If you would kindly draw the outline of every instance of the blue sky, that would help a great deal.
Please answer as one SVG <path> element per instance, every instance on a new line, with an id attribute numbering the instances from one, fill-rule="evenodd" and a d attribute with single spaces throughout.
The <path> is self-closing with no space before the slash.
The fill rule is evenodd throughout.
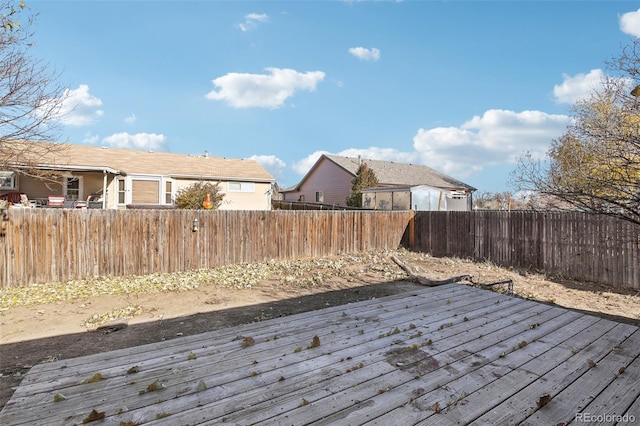
<path id="1" fill-rule="evenodd" d="M 256 159 L 284 186 L 295 185 L 322 153 L 428 165 L 484 191 L 509 191 L 508 178 L 517 157 L 528 151 L 540 157 L 567 126 L 571 104 L 598 85 L 607 60 L 620 53 L 621 47 L 640 35 L 640 1 L 136 1 L 31 1 L 26 2 L 38 16 L 33 28 L 36 45 L 32 52 L 60 74 L 59 82 L 67 88 L 61 136 L 66 142 L 193 154 Z"/>

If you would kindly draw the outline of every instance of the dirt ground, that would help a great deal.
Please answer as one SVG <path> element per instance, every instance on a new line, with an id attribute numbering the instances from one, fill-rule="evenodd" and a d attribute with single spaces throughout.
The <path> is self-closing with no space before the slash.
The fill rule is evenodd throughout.
<path id="1" fill-rule="evenodd" d="M 483 284 L 512 279 L 515 295 L 546 303 L 550 303 L 615 320 L 640 325 L 640 292 L 615 290 L 597 284 L 553 279 L 537 273 L 501 268 L 489 263 L 478 263 L 452 258 L 435 258 L 425 254 L 396 251 L 338 256 L 329 258 L 245 265 L 219 274 L 200 276 L 195 284 L 184 276 L 160 275 L 151 281 L 157 283 L 172 282 L 170 286 L 136 289 L 137 281 L 122 282 L 109 280 L 78 282 L 53 290 L 44 285 L 24 294 L 0 292 L 0 408 L 4 406 L 30 367 L 38 363 L 64 359 L 185 336 L 250 322 L 262 320 L 415 290 L 421 285 L 406 280 L 407 276 L 391 258 L 393 254 L 418 275 L 435 280 L 461 275 L 471 275 L 476 283 Z M 505 291 L 506 284 L 491 287 L 498 291 Z M 45 287 L 50 289 L 48 294 L 40 294 Z M 116 282 L 121 290 L 114 290 Z"/>

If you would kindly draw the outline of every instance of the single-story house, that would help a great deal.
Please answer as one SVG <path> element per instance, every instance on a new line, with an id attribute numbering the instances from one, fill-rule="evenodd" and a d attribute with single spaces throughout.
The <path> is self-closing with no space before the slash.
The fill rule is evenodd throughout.
<path id="1" fill-rule="evenodd" d="M 348 157 L 323 154 L 297 185 L 280 191 L 284 200 L 314 202 L 343 206 L 351 193 L 352 181 L 363 161 L 374 172 L 380 184 L 376 187 L 363 190 L 363 207 L 372 209 L 389 210 L 440 210 L 444 211 L 460 210 L 464 211 L 472 209 L 472 193 L 477 189 L 427 166 Z"/>
<path id="2" fill-rule="evenodd" d="M 271 188 L 276 179 L 254 160 L 221 158 L 207 155 L 193 155 L 71 144 L 51 144 L 53 149 L 48 150 L 45 142 L 23 142 L 23 152 L 29 152 L 30 148 L 41 153 L 37 159 L 33 161 L 32 168 L 42 173 L 52 172 L 50 179 L 45 180 L 31 176 L 19 161 L 11 165 L 10 170 L 0 170 L 0 196 L 9 193 L 24 193 L 31 202 L 43 205 L 53 196 L 64 196 L 64 200 L 70 201 L 89 202 L 89 206 L 113 209 L 125 209 L 127 205 L 143 205 L 165 207 L 173 205 L 178 191 L 196 182 L 203 181 L 218 183 L 224 198 L 219 208 L 226 210 L 269 210 L 271 206 Z"/>

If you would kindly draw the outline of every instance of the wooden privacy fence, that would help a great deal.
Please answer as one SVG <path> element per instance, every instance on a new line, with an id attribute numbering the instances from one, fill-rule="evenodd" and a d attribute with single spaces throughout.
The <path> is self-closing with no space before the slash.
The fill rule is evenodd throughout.
<path id="1" fill-rule="evenodd" d="M 489 260 L 500 265 L 534 269 L 574 279 L 599 282 L 619 287 L 640 289 L 640 234 L 638 226 L 608 217 L 577 213 L 503 212 L 315 211 L 247 211 L 115 210 L 11 209 L 5 237 L 0 237 L 0 287 L 16 286 L 34 283 L 60 281 L 96 276 L 121 276 L 211 268 L 227 264 L 324 256 L 405 247 L 439 256 L 454 256 L 481 261 Z M 198 219 L 198 232 L 192 231 L 194 219 Z"/>
<path id="2" fill-rule="evenodd" d="M 414 250 L 426 252 L 436 256 L 454 256 L 481 261 L 489 260 L 499 265 L 534 269 L 568 278 L 603 283 L 617 287 L 640 289 L 640 227 L 631 223 L 605 216 L 574 212 L 508 212 L 486 211 L 482 212 L 417 212 L 412 226 L 414 230 Z"/>
<path id="3" fill-rule="evenodd" d="M 0 286 L 5 287 L 44 282 L 64 281 L 94 276 L 122 276 L 212 268 L 227 264 L 323 256 L 383 249 L 395 249 L 399 246 L 411 212 L 299 211 L 206 211 L 172 210 L 133 210 L 11 209 L 5 237 L 0 237 Z M 196 218 L 198 222 L 198 232 L 192 231 Z"/>

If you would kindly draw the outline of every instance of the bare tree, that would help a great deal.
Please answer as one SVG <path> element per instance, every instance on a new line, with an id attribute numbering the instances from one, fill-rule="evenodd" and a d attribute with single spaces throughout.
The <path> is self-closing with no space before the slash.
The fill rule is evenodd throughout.
<path id="1" fill-rule="evenodd" d="M 550 207 L 575 209 L 613 216 L 640 224 L 640 95 L 640 39 L 636 39 L 625 47 L 620 55 L 607 63 L 607 72 L 600 89 L 596 90 L 588 97 L 578 101 L 572 109 L 572 123 L 565 134 L 553 142 L 545 160 L 539 161 L 528 155 L 521 158 L 512 176 L 512 182 L 517 189 L 523 191 L 534 191 L 555 201 Z"/>
<path id="2" fill-rule="evenodd" d="M 55 82 L 57 75 L 44 64 L 31 55 L 33 33 L 29 31 L 35 17 L 22 1 L 0 0 L 0 170 L 20 170 L 20 173 L 40 177 L 44 176 L 34 167 L 44 158 L 53 153 L 63 155 L 64 145 L 58 144 L 44 144 L 31 142 L 54 141 L 58 138 L 58 121 L 64 100 L 65 90 Z"/>

